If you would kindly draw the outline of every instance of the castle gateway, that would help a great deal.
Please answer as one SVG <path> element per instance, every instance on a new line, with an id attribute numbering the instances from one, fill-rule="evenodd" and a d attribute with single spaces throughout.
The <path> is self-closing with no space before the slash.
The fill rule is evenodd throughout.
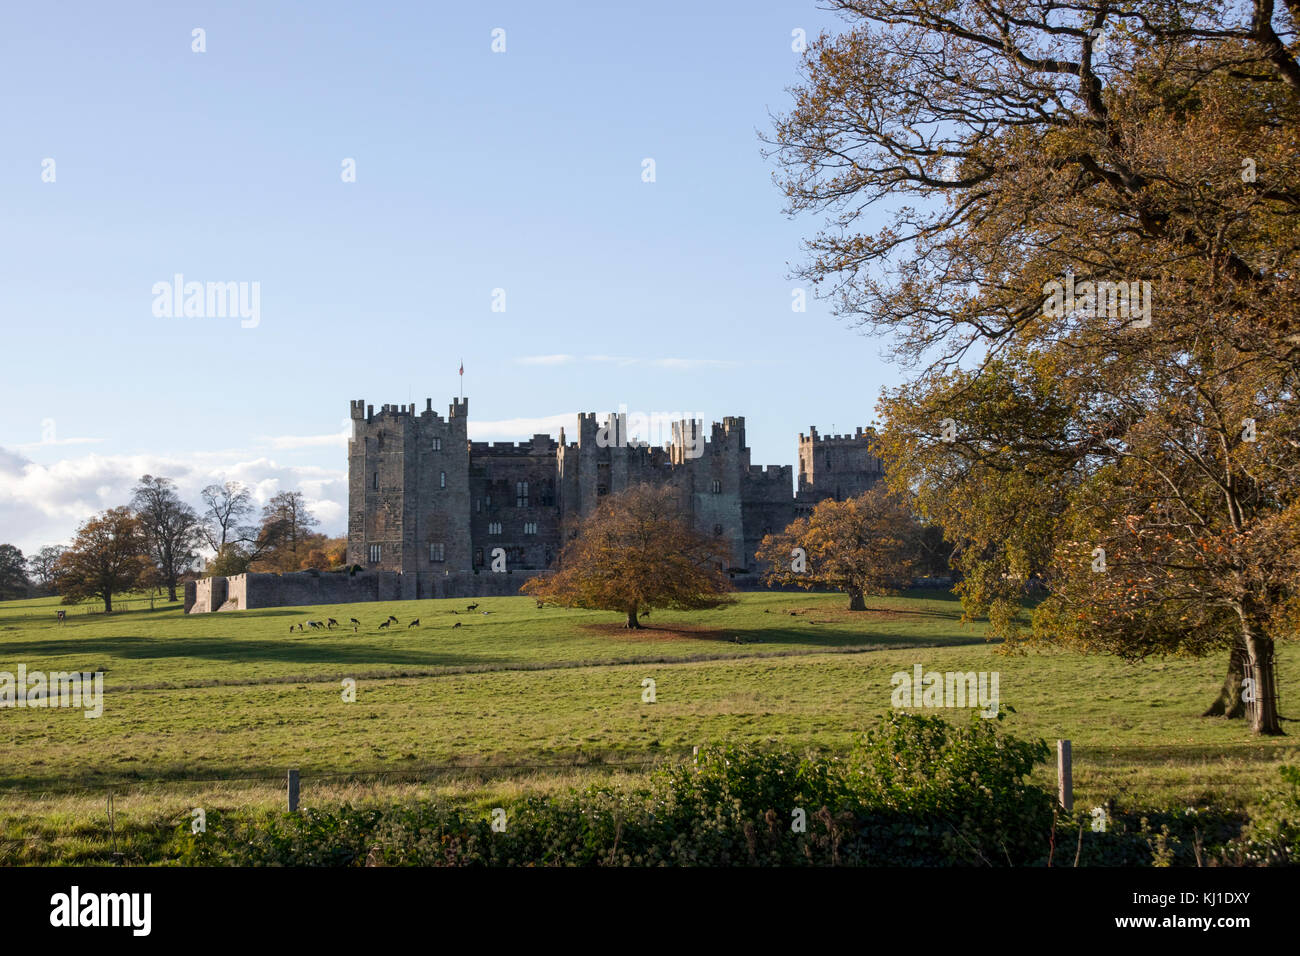
<path id="1" fill-rule="evenodd" d="M 579 414 L 573 441 L 541 434 L 524 443 L 470 442 L 467 437 L 468 399 L 453 400 L 445 418 L 433 411 L 431 398 L 418 415 L 410 405 L 385 405 L 377 412 L 362 401 L 351 402 L 353 434 L 349 444 L 348 563 L 371 571 L 401 572 L 403 597 L 441 597 L 449 576 L 490 577 L 494 553 L 500 548 L 511 576 L 549 569 L 581 519 L 593 511 L 601 497 L 647 481 L 674 488 L 697 531 L 718 537 L 733 576 L 757 572 L 754 556 L 765 533 L 778 531 L 826 497 L 842 500 L 865 491 L 883 475 L 881 461 L 873 452 L 871 430 L 822 438 L 813 427 L 798 439 L 799 476 L 796 493 L 791 466 L 751 466 L 743 417 L 726 417 L 704 434 L 700 420 L 674 422 L 671 441 L 657 449 L 626 435 L 626 417 L 613 414 L 601 425 L 593 413 Z"/>

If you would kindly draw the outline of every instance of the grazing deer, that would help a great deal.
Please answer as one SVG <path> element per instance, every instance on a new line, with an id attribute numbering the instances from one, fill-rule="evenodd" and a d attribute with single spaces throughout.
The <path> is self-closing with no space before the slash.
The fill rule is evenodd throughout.
<path id="1" fill-rule="evenodd" d="M 462 622 L 458 621 L 452 625 L 452 629 L 459 628 L 462 626 Z"/>
<path id="2" fill-rule="evenodd" d="M 395 624 L 399 623 L 398 619 L 394 616 L 390 615 L 388 618 L 388 622 L 391 624 Z"/>
<path id="3" fill-rule="evenodd" d="M 408 629 L 414 627 L 419 626 L 420 621 L 418 618 L 411 621 L 408 625 Z"/>
<path id="4" fill-rule="evenodd" d="M 648 609 L 640 613 L 639 618 L 645 618 L 650 616 L 650 610 Z"/>
<path id="5" fill-rule="evenodd" d="M 359 626 L 360 624 L 359 620 L 353 617 L 354 618 L 350 618 L 350 623 L 355 626 Z"/>
<path id="6" fill-rule="evenodd" d="M 308 621 L 307 623 L 313 630 L 318 628 L 318 624 L 314 621 Z"/>
<path id="7" fill-rule="evenodd" d="M 293 633 L 295 629 L 295 625 L 291 624 L 290 623 L 289 629 L 290 633 Z"/>
<path id="8" fill-rule="evenodd" d="M 338 626 L 338 622 L 332 618 L 327 618 L 327 629 L 331 629 L 335 626 Z"/>
<path id="9" fill-rule="evenodd" d="M 467 610 L 471 612 L 476 611 L 479 605 L 478 602 L 467 606 Z"/>
<path id="10" fill-rule="evenodd" d="M 389 628 L 391 621 L 384 621 L 379 625 L 379 629 L 385 629 Z"/>

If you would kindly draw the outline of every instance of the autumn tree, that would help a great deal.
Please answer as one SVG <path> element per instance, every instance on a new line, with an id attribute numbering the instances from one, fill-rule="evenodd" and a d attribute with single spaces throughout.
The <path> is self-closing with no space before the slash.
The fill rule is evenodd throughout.
<path id="1" fill-rule="evenodd" d="M 64 604 L 71 604 L 89 598 L 102 599 L 106 613 L 111 613 L 113 595 L 136 589 L 151 565 L 145 551 L 144 535 L 139 520 L 128 507 L 118 507 L 106 511 L 92 518 L 80 527 L 73 542 L 60 557 L 56 565 L 56 583 Z"/>
<path id="2" fill-rule="evenodd" d="M 920 373 L 881 404 L 895 487 L 915 492 L 924 517 L 941 522 L 955 545 L 967 613 L 989 612 L 997 635 L 1108 650 L 1127 657 L 1229 650 L 1259 695 L 1248 713 L 1256 733 L 1278 733 L 1273 642 L 1294 633 L 1294 505 L 1300 454 L 1294 418 L 1297 331 L 1300 69 L 1295 57 L 1295 14 L 1265 2 L 1078 3 L 842 0 L 850 28 L 809 48 L 805 81 L 772 138 L 792 211 L 830 213 L 799 274 L 826 289 L 839 311 L 894 339 L 895 353 Z M 1027 633 L 1018 619 L 1025 578 L 1042 573 L 1051 591 Z M 1053 282 L 1079 289 L 1066 305 L 1047 296 Z"/>
<path id="3" fill-rule="evenodd" d="M 865 595 L 893 594 L 909 586 L 921 555 L 922 530 L 901 497 L 891 492 L 884 483 L 878 483 L 868 491 L 843 501 L 828 499 L 819 502 L 809 516 L 798 518 L 781 532 L 765 536 L 755 557 L 766 566 L 764 577 L 768 583 L 837 590 L 849 595 L 849 611 L 866 610 Z"/>
<path id="4" fill-rule="evenodd" d="M 65 549 L 60 546 L 48 545 L 41 548 L 34 554 L 28 558 L 28 570 L 30 576 L 41 591 L 50 592 L 54 587 L 54 573 L 57 561 Z"/>
<path id="5" fill-rule="evenodd" d="M 596 510 L 580 522 L 576 537 L 566 544 L 559 558 L 557 571 L 549 577 L 537 576 L 526 582 L 521 591 L 558 606 L 625 612 L 627 628 L 640 628 L 639 611 L 655 608 L 694 609 L 712 608 L 728 602 L 729 580 L 722 568 L 727 557 L 718 541 L 695 531 L 681 510 L 678 497 L 672 487 L 639 485 L 602 498 Z"/>
<path id="6" fill-rule="evenodd" d="M 145 474 L 140 480 L 134 491 L 131 505 L 139 521 L 147 553 L 155 568 L 157 584 L 167 587 L 169 601 L 177 601 L 177 582 L 181 575 L 191 567 L 196 559 L 195 550 L 203 539 L 202 522 L 195 510 L 178 497 L 173 480 Z"/>
<path id="7" fill-rule="evenodd" d="M 10 544 L 0 544 L 0 600 L 10 600 L 26 596 L 30 585 L 27 575 L 27 563 L 20 549 Z"/>
<path id="8" fill-rule="evenodd" d="M 281 551 L 285 553 L 278 563 L 287 563 L 290 568 L 297 569 L 307 552 L 303 547 L 315 534 L 312 529 L 320 522 L 311 512 L 306 503 L 304 495 L 299 491 L 283 491 L 272 497 L 263 508 L 261 524 L 257 541 L 266 551 Z"/>

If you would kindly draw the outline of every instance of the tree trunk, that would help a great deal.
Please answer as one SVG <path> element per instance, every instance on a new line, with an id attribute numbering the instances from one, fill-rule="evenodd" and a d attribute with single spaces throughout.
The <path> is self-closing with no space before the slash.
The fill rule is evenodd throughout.
<path id="1" fill-rule="evenodd" d="M 112 613 L 112 592 L 104 594 L 105 614 Z"/>
<path id="2" fill-rule="evenodd" d="M 853 589 L 849 589 L 850 603 L 849 611 L 864 611 L 867 609 L 865 604 L 864 595 L 861 590 Z"/>
<path id="3" fill-rule="evenodd" d="M 1277 693 L 1273 639 L 1252 630 L 1246 638 L 1247 659 L 1246 664 L 1247 676 L 1252 680 L 1254 701 L 1246 703 L 1246 709 L 1253 733 L 1257 735 L 1282 735 L 1277 706 Z"/>
<path id="4" fill-rule="evenodd" d="M 174 580 L 169 582 L 168 586 L 169 594 L 168 598 L 169 602 L 173 602 L 178 601 L 176 587 L 176 583 Z"/>
<path id="5" fill-rule="evenodd" d="M 632 629 L 642 629 L 637 618 L 637 612 L 636 607 L 628 610 L 628 615 L 626 627 Z"/>
<path id="6" fill-rule="evenodd" d="M 1200 716 L 1207 717 L 1221 716 L 1231 719 L 1238 719 L 1245 716 L 1245 706 L 1242 700 L 1242 692 L 1244 684 L 1247 654 L 1244 641 L 1240 637 L 1233 643 L 1228 665 L 1227 675 L 1218 696 L 1209 708 Z"/>

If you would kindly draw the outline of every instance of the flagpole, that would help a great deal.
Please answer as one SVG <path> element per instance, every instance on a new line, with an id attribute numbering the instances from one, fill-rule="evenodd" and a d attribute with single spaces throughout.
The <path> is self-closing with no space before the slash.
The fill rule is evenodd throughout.
<path id="1" fill-rule="evenodd" d="M 459 400 L 463 403 L 463 376 L 464 372 L 463 363 L 463 357 L 460 362 L 459 374 L 460 388 Z"/>

